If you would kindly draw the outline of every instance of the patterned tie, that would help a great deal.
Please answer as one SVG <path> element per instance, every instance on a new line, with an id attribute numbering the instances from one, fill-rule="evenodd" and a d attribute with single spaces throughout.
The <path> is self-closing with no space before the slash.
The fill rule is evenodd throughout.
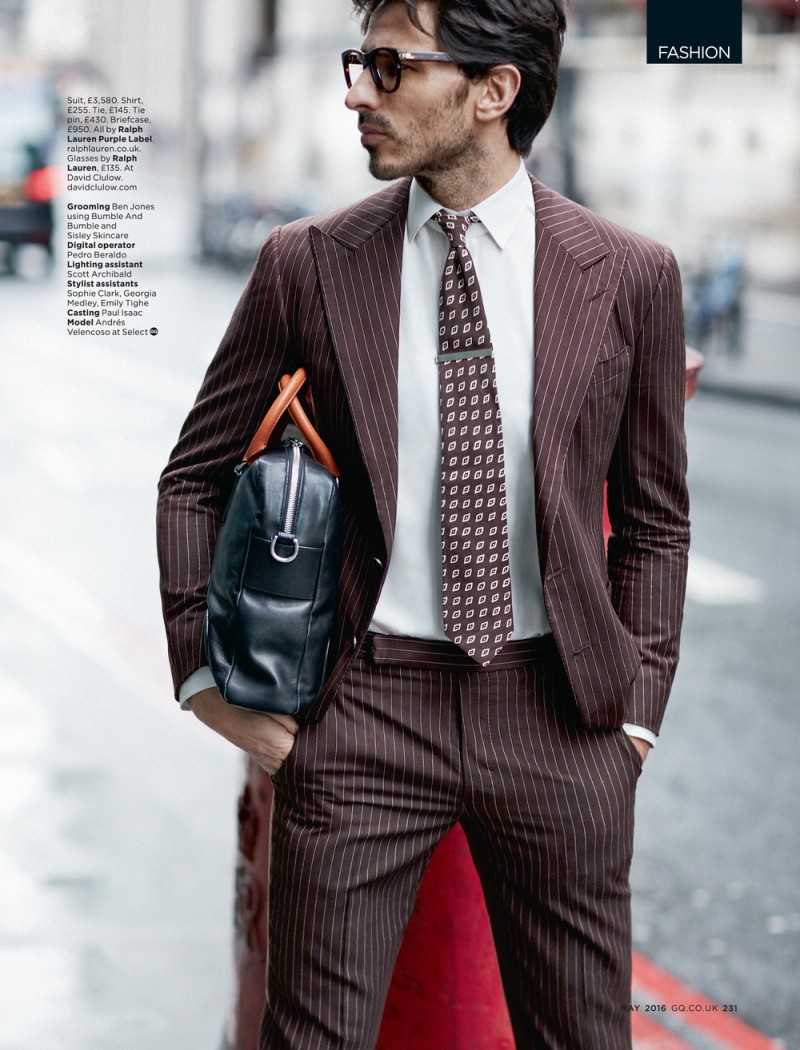
<path id="1" fill-rule="evenodd" d="M 442 279 L 439 321 L 439 374 L 442 452 L 442 511 L 443 603 L 444 630 L 448 637 L 481 665 L 486 666 L 509 639 L 513 630 L 502 434 L 491 340 L 480 289 L 464 236 L 471 223 L 480 221 L 473 212 L 461 217 L 441 211 L 434 216 L 451 243 Z"/>

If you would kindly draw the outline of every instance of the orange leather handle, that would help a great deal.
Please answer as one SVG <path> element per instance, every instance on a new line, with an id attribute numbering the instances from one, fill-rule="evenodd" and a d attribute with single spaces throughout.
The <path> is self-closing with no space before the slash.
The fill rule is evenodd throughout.
<path id="1" fill-rule="evenodd" d="M 300 432 L 314 459 L 329 470 L 334 476 L 339 477 L 340 471 L 332 454 L 312 424 L 299 398 L 294 396 L 288 406 L 288 412 Z M 293 381 L 294 376 L 283 375 L 278 383 L 282 392 Z"/>
<path id="2" fill-rule="evenodd" d="M 287 373 L 279 379 L 279 394 L 267 412 L 245 453 L 244 460 L 249 466 L 268 448 L 274 431 L 284 414 L 288 411 L 313 457 L 336 477 L 340 477 L 340 471 L 331 453 L 309 419 L 297 395 L 306 381 L 307 374 L 304 368 L 298 368 L 290 377 Z"/>

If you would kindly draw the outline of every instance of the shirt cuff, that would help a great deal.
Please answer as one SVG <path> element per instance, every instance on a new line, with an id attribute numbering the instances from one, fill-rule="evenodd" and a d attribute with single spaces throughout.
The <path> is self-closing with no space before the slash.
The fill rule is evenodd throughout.
<path id="1" fill-rule="evenodd" d="M 625 722 L 622 727 L 625 732 L 630 736 L 642 739 L 649 743 L 651 747 L 655 747 L 657 738 L 655 733 L 648 729 L 635 724 Z"/>
<path id="2" fill-rule="evenodd" d="M 202 666 L 192 673 L 182 684 L 179 690 L 178 699 L 181 710 L 191 711 L 191 697 L 204 689 L 216 687 L 216 683 L 209 666 Z"/>

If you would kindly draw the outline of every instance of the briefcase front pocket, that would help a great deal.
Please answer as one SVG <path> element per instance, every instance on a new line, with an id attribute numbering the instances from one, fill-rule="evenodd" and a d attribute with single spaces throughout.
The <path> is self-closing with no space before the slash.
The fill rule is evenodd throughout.
<path id="1" fill-rule="evenodd" d="M 321 547 L 298 546 L 296 554 L 291 560 L 283 561 L 275 559 L 271 549 L 274 537 L 266 537 L 251 533 L 243 580 L 243 588 L 286 599 L 312 600 L 315 596 L 323 551 Z M 280 541 L 275 548 L 280 551 Z"/>

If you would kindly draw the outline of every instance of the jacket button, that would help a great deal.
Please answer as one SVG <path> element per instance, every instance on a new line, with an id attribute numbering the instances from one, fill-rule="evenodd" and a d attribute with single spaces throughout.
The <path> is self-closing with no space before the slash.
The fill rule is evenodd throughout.
<path id="1" fill-rule="evenodd" d="M 373 556 L 371 560 L 377 569 L 382 570 L 384 566 L 383 560 L 377 556 Z"/>

